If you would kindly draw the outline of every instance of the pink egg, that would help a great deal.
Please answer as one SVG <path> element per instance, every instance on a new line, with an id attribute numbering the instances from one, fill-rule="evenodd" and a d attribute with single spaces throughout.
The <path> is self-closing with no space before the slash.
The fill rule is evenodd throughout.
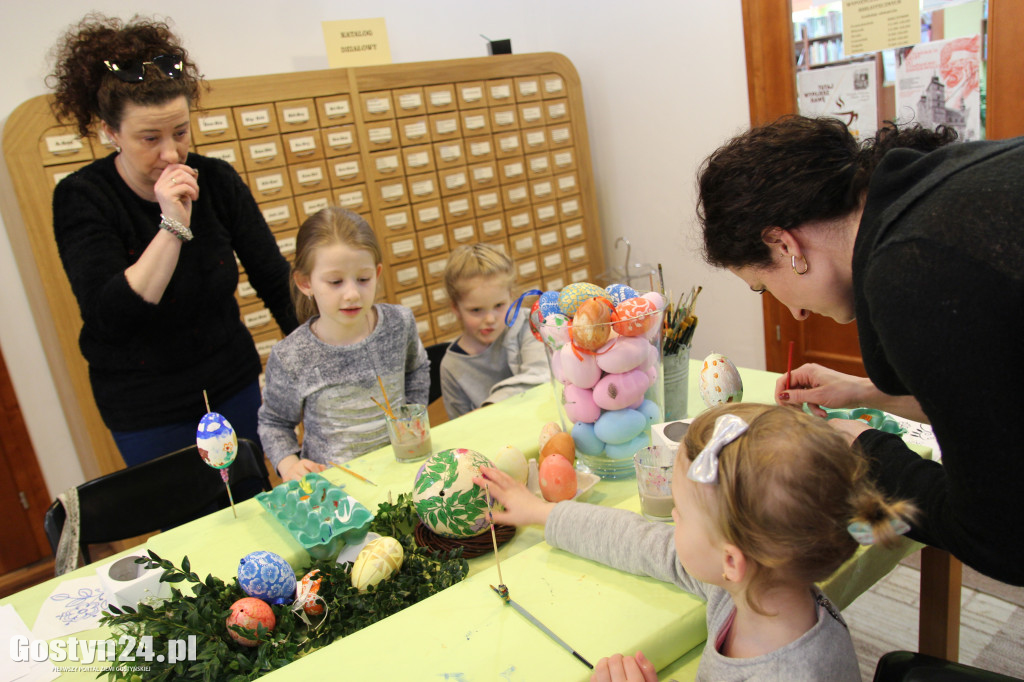
<path id="1" fill-rule="evenodd" d="M 551 372 L 556 381 L 563 384 L 567 382 L 562 365 L 561 353 L 557 352 L 550 353 Z"/>
<path id="2" fill-rule="evenodd" d="M 604 371 L 610 373 L 622 373 L 647 364 L 650 349 L 654 347 L 644 339 L 624 336 L 620 336 L 608 342 L 597 351 L 596 360 L 599 367 Z"/>
<path id="3" fill-rule="evenodd" d="M 601 414 L 601 410 L 594 401 L 593 394 L 591 390 L 570 384 L 565 387 L 563 395 L 564 408 L 567 418 L 575 423 L 579 422 L 592 423 L 596 421 Z"/>
<path id="4" fill-rule="evenodd" d="M 561 359 L 561 368 L 567 382 L 583 388 L 592 388 L 601 377 L 602 372 L 596 361 L 595 355 L 582 353 L 578 357 L 570 344 L 566 344 L 559 352 Z"/>
<path id="5" fill-rule="evenodd" d="M 576 495 L 577 485 L 577 474 L 566 458 L 559 454 L 552 454 L 543 459 L 539 469 L 539 483 L 542 494 L 545 500 L 555 502 L 572 499 Z"/>
<path id="6" fill-rule="evenodd" d="M 642 399 L 651 382 L 646 372 L 642 370 L 635 369 L 621 374 L 609 374 L 600 379 L 594 387 L 593 394 L 595 403 L 604 410 L 618 410 L 637 403 L 637 401 Z"/>

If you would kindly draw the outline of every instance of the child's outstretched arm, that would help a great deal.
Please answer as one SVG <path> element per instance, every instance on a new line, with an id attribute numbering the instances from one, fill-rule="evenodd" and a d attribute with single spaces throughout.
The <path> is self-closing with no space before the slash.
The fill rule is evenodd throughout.
<path id="1" fill-rule="evenodd" d="M 504 506 L 504 511 L 496 509 L 493 512 L 493 520 L 497 523 L 518 526 L 534 524 L 544 525 L 555 503 L 545 501 L 534 494 L 523 485 L 499 469 L 488 467 L 480 467 L 481 475 L 473 479 L 475 484 L 487 488 L 492 499 Z"/>

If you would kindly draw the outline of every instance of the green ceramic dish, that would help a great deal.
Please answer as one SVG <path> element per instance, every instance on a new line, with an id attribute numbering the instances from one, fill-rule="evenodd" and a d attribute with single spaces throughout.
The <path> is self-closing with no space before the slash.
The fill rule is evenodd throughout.
<path id="1" fill-rule="evenodd" d="M 841 419 L 860 420 L 865 422 L 871 427 L 884 432 L 902 436 L 907 431 L 888 414 L 877 409 L 869 408 L 842 409 L 821 407 L 827 414 L 826 419 Z M 804 411 L 810 413 L 810 409 L 805 404 Z"/>
<path id="2" fill-rule="evenodd" d="M 256 499 L 306 550 L 313 559 L 334 559 L 346 545 L 357 544 L 365 538 L 374 515 L 367 508 L 346 493 L 340 488 L 318 474 L 309 473 L 299 481 L 288 481 L 277 486 L 271 491 L 257 494 Z"/>

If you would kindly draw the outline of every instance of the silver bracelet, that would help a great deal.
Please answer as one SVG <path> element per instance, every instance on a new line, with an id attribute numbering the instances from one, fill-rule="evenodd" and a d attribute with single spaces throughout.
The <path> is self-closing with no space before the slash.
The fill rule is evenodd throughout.
<path id="1" fill-rule="evenodd" d="M 171 233 L 182 242 L 187 242 L 192 240 L 194 236 L 190 228 L 178 221 L 161 213 L 161 220 L 159 227 Z"/>

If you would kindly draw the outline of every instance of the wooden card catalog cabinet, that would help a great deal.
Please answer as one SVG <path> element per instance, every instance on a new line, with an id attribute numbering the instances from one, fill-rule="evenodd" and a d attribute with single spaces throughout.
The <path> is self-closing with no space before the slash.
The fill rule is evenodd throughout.
<path id="1" fill-rule="evenodd" d="M 383 300 L 413 307 L 425 342 L 451 339 L 460 332 L 440 279 L 452 248 L 481 241 L 494 245 L 516 260 L 516 287 L 564 284 L 604 269 L 581 88 L 574 66 L 561 54 L 545 53 L 268 75 L 210 81 L 190 119 L 194 151 L 229 162 L 249 186 L 284 255 L 293 258 L 298 227 L 308 217 L 328 205 L 339 205 L 364 215 L 377 232 L 384 252 Z M 108 139 L 81 139 L 74 128 L 53 119 L 47 95 L 25 101 L 8 119 L 4 132 L 4 150 L 21 212 L 5 216 L 21 264 L 36 263 L 38 273 L 25 277 L 50 363 L 88 477 L 121 468 L 121 459 L 96 410 L 77 339 L 80 326 L 77 305 L 63 272 L 53 239 L 51 197 L 57 181 L 112 150 Z M 281 334 L 242 272 L 237 295 L 242 317 L 264 360 Z"/>

